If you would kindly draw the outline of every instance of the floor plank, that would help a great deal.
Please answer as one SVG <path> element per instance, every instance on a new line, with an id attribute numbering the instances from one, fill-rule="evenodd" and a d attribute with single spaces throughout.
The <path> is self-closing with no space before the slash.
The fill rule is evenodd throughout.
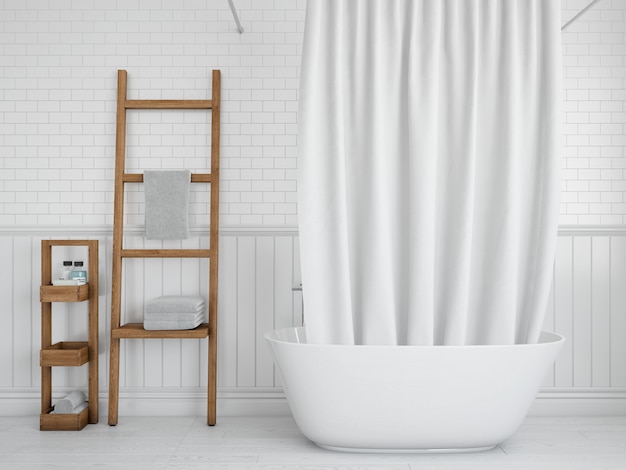
<path id="1" fill-rule="evenodd" d="M 531 417 L 526 419 L 516 434 L 496 448 L 486 452 L 459 454 L 365 454 L 332 452 L 317 447 L 302 435 L 291 417 L 221 417 L 215 427 L 207 427 L 203 417 L 122 417 L 118 426 L 108 427 L 104 418 L 100 424 L 88 426 L 80 432 L 40 432 L 38 417 L 9 417 L 0 419 L 0 468 L 16 470 L 64 469 L 165 470 L 245 470 L 252 469 L 275 470 L 484 470 L 521 469 L 626 470 L 626 416 L 620 417 Z"/>

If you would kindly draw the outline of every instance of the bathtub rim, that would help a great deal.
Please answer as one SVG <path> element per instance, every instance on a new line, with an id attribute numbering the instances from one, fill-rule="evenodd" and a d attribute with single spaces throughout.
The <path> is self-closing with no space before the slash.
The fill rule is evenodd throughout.
<path id="1" fill-rule="evenodd" d="M 566 342 L 567 338 L 559 333 L 541 330 L 538 342 L 532 343 L 497 344 L 443 345 L 356 345 L 334 344 L 310 343 L 306 342 L 306 326 L 298 326 L 273 329 L 265 333 L 264 337 L 267 341 L 291 345 L 312 347 L 345 349 L 346 348 L 371 349 L 388 349 L 397 348 L 409 350 L 413 349 L 418 350 L 429 348 L 440 348 L 448 350 L 461 349 L 486 349 L 509 348 L 513 347 L 518 348 L 523 348 L 540 347 L 546 345 L 553 345 Z M 277 337 L 278 332 L 295 332 L 295 340 L 284 339 Z M 303 336 L 304 341 L 298 341 L 300 336 Z"/>

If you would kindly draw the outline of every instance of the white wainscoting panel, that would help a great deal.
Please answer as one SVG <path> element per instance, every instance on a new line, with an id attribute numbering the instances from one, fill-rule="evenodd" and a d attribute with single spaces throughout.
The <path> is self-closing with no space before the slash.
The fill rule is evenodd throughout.
<path id="1" fill-rule="evenodd" d="M 558 240 L 553 286 L 545 320 L 545 329 L 566 335 L 568 341 L 544 384 L 540 398 L 546 398 L 543 411 L 549 413 L 551 404 L 571 398 L 593 406 L 594 399 L 626 403 L 626 234 L 622 232 L 581 232 L 575 230 L 562 232 Z M 223 231 L 220 240 L 219 280 L 219 328 L 218 396 L 223 402 L 222 408 L 237 413 L 236 407 L 249 411 L 252 401 L 260 408 L 282 398 L 280 379 L 263 336 L 270 329 L 303 324 L 302 293 L 292 288 L 300 283 L 299 245 L 296 231 L 258 229 Z M 40 333 L 40 312 L 39 293 L 41 264 L 40 247 L 43 238 L 71 238 L 54 231 L 48 235 L 42 228 L 29 231 L 0 232 L 0 291 L 3 325 L 0 332 L 0 415 L 22 412 L 38 412 L 40 376 L 39 357 Z M 202 413 L 207 375 L 207 340 L 126 339 L 122 341 L 120 369 L 120 412 L 149 412 L 148 401 L 166 407 L 171 403 L 188 400 L 190 413 Z M 129 259 L 124 261 L 122 321 L 142 321 L 144 300 L 161 295 L 208 294 L 208 259 Z M 107 229 L 70 237 L 100 240 L 100 321 L 100 396 L 106 406 L 107 391 L 112 237 Z M 87 331 L 87 305 L 77 304 L 53 304 L 53 341 L 84 339 Z M 86 388 L 87 367 L 53 368 L 53 383 L 56 397 L 72 388 Z M 196 237 L 183 241 L 151 241 L 132 233 L 124 241 L 126 248 L 207 248 L 208 237 Z M 53 250 L 53 261 L 55 268 L 65 259 L 86 259 L 86 249 L 78 247 L 60 247 Z M 14 407 L 20 396 L 28 405 Z M 171 408 L 180 413 L 184 406 Z"/>
<path id="2" fill-rule="evenodd" d="M 567 342 L 555 363 L 553 372 L 545 382 L 545 387 L 601 390 L 626 388 L 626 237 L 606 235 L 561 235 L 558 240 L 555 264 L 553 289 L 548 307 L 544 329 L 557 332 L 567 337 Z"/>
<path id="3" fill-rule="evenodd" d="M 220 241 L 218 315 L 218 379 L 220 388 L 226 389 L 264 387 L 280 387 L 270 352 L 262 336 L 271 329 L 295 325 L 301 320 L 301 309 L 291 289 L 300 276 L 296 260 L 297 242 L 295 235 L 245 235 L 221 236 Z M 142 340 L 123 340 L 121 348 L 120 387 L 203 387 L 207 378 L 207 340 L 146 339 Z M 130 259 L 124 261 L 122 322 L 142 322 L 144 300 L 163 295 L 182 295 L 199 293 L 206 298 L 208 290 L 208 259 Z M 153 241 L 131 236 L 124 239 L 127 248 L 206 248 L 203 239 L 191 239 L 182 243 Z M 110 252 L 111 243 L 108 237 L 105 241 L 106 250 Z M 105 374 L 101 376 L 102 384 L 108 383 Z M 108 308 L 102 312 L 108 316 Z"/>

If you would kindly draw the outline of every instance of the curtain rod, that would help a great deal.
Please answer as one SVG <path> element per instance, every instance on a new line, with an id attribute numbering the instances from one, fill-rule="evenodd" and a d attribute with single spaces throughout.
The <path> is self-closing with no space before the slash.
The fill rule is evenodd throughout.
<path id="1" fill-rule="evenodd" d="M 581 10 L 568 21 L 561 27 L 561 31 L 565 30 L 582 15 L 588 10 L 601 0 L 592 0 L 588 5 Z M 237 31 L 241 34 L 245 31 L 241 23 L 237 11 L 234 5 L 233 0 L 228 0 L 233 17 L 237 26 Z"/>
<path id="2" fill-rule="evenodd" d="M 568 21 L 561 27 L 561 31 L 564 31 L 568 26 L 574 22 L 589 9 L 600 0 L 592 0 L 588 5 L 581 10 Z"/>
<path id="3" fill-rule="evenodd" d="M 245 31 L 241 24 L 240 20 L 233 2 L 233 0 L 228 0 L 232 14 L 236 23 L 238 32 L 241 34 Z"/>

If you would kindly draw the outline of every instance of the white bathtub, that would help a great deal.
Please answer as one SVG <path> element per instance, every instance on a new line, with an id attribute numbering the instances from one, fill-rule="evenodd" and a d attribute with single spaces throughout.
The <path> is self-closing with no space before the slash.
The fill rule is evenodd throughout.
<path id="1" fill-rule="evenodd" d="M 321 447 L 334 450 L 361 452 L 458 452 L 484 450 L 494 447 L 514 433 L 525 417 L 546 374 L 564 341 L 561 335 L 543 332 L 539 344 L 500 346 L 348 346 L 307 344 L 305 328 L 288 328 L 270 332 L 265 335 L 271 345 L 277 366 L 281 374 L 287 399 L 297 425 L 306 437 Z"/>

